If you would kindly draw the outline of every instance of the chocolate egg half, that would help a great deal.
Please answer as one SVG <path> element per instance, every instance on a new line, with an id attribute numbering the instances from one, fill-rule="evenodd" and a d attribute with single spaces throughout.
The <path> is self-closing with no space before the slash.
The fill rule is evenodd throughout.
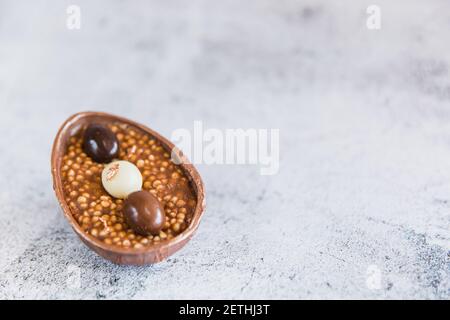
<path id="1" fill-rule="evenodd" d="M 101 256 L 117 264 L 134 265 L 142 265 L 160 262 L 179 250 L 188 243 L 195 233 L 200 223 L 205 207 L 205 193 L 203 183 L 198 172 L 185 156 L 167 139 L 144 125 L 122 117 L 100 112 L 82 112 L 69 117 L 61 126 L 55 138 L 52 151 L 51 162 L 54 189 L 63 213 L 75 232 L 86 245 Z M 138 157 L 144 160 L 144 167 L 151 164 L 151 160 L 154 156 L 152 148 L 156 145 L 162 150 L 155 150 L 156 155 L 165 157 L 166 153 L 180 159 L 177 163 L 176 177 L 181 175 L 182 179 L 178 179 L 190 199 L 189 203 L 179 210 L 187 208 L 187 212 L 176 214 L 185 216 L 185 229 L 179 232 L 170 234 L 164 232 L 154 237 L 148 236 L 140 240 L 127 238 L 137 232 L 129 230 L 117 233 L 125 233 L 123 242 L 121 246 L 109 240 L 118 227 L 131 227 L 124 221 L 110 226 L 105 218 L 109 215 L 113 217 L 123 215 L 124 200 L 113 198 L 106 201 L 99 201 L 104 196 L 109 197 L 102 186 L 101 176 L 103 165 L 89 163 L 92 158 L 76 156 L 82 152 L 78 147 L 83 141 L 86 128 L 93 124 L 99 124 L 107 128 L 118 126 L 119 130 L 137 134 L 136 141 L 132 144 L 141 146 L 144 150 L 151 150 L 146 165 L 143 153 Z M 132 157 L 139 153 L 140 148 L 128 148 L 122 156 L 120 151 L 117 159 L 128 160 L 138 165 L 139 160 Z M 169 191 L 173 196 L 181 185 L 177 186 L 172 184 L 172 177 L 169 177 L 167 183 L 161 180 L 161 184 L 169 189 L 156 188 L 156 192 L 162 195 Z M 152 178 L 143 169 L 142 178 L 148 183 Z M 73 194 L 71 189 L 80 191 L 82 187 L 89 198 L 82 194 Z M 69 156 L 69 148 L 76 144 L 74 155 Z M 112 233 L 105 238 L 100 234 L 104 231 Z M 89 212 L 96 201 L 95 209 L 100 211 Z M 90 232 L 86 231 L 86 226 L 91 226 Z M 160 203 L 165 209 L 166 202 Z M 146 190 L 153 191 L 150 185 Z M 165 228 L 169 216 L 164 223 Z M 97 218 L 98 213 L 104 214 Z M 68 167 L 68 161 L 73 162 Z M 95 227 L 92 223 L 96 224 L 102 223 Z M 118 137 L 118 133 L 112 132 Z M 136 154 L 130 152 L 136 150 Z M 101 206 L 101 210 L 96 207 Z"/>
<path id="2" fill-rule="evenodd" d="M 157 198 L 147 191 L 141 190 L 130 194 L 124 202 L 123 214 L 127 223 L 135 232 L 145 236 L 146 235 L 157 235 L 163 228 L 165 220 L 165 215 L 164 210 Z"/>

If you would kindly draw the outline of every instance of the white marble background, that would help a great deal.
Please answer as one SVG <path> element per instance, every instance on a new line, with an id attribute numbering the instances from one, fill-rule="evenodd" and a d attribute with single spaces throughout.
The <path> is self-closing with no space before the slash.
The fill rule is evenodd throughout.
<path id="1" fill-rule="evenodd" d="M 0 298 L 132 298 L 136 299 L 183 298 L 450 298 L 450 41 L 450 4 L 449 0 L 411 1 L 302 1 L 296 0 L 210 1 L 0 1 L 0 237 Z M 192 128 L 193 120 L 202 120 L 208 128 L 280 128 L 280 174 L 260 177 L 258 168 L 249 166 L 199 166 L 207 188 L 208 208 L 196 237 L 180 252 L 161 264 L 144 267 L 116 266 L 98 257 L 79 241 L 60 212 L 52 188 L 49 159 L 52 142 L 59 126 L 70 114 L 87 109 L 108 111 L 141 121 L 165 135 L 180 127 Z M 382 28 L 378 32 L 366 29 L 366 7 L 375 2 L 382 9 Z M 78 4 L 82 11 L 82 30 L 71 31 L 66 28 L 66 9 L 69 4 Z M 80 288 L 73 284 L 72 270 L 80 270 Z"/>

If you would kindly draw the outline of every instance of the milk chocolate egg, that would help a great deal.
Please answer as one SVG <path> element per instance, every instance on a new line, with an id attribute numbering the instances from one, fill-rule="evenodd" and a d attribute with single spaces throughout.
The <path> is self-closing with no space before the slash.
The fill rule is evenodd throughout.
<path id="1" fill-rule="evenodd" d="M 143 190 L 132 193 L 128 196 L 124 202 L 123 214 L 127 223 L 135 232 L 145 236 L 150 234 L 157 235 L 163 227 L 165 220 L 165 215 L 164 210 L 157 198 L 148 191 Z"/>

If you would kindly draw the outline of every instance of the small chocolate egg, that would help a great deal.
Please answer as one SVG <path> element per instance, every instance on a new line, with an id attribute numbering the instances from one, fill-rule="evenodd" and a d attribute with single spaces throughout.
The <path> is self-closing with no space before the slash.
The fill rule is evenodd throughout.
<path id="1" fill-rule="evenodd" d="M 136 191 L 141 190 L 143 181 L 142 176 L 139 170 L 135 165 L 130 162 L 122 160 L 114 161 L 106 165 L 103 170 L 101 177 L 103 186 L 108 193 L 114 197 L 122 199 L 126 198 L 130 194 Z"/>
<path id="2" fill-rule="evenodd" d="M 127 224 L 137 233 L 143 235 L 157 235 L 161 230 L 165 222 L 165 215 L 164 210 L 157 198 L 148 191 L 143 190 L 132 193 L 128 196 L 124 202 L 123 213 Z"/>
<path id="3" fill-rule="evenodd" d="M 85 153 L 95 161 L 99 163 L 106 163 L 118 157 L 119 151 L 119 143 L 114 133 L 110 129 L 105 126 L 98 124 L 90 124 L 84 132 L 83 141 L 83 149 Z"/>

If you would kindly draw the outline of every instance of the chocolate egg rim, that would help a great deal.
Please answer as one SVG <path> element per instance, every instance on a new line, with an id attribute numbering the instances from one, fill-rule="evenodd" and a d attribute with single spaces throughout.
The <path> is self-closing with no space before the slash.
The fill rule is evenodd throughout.
<path id="1" fill-rule="evenodd" d="M 187 242 L 196 230 L 201 220 L 205 207 L 205 199 L 203 182 L 199 174 L 195 168 L 179 149 L 170 141 L 155 131 L 144 125 L 123 117 L 103 112 L 86 111 L 77 113 L 66 119 L 59 129 L 53 143 L 51 158 L 51 168 L 53 180 L 53 188 L 64 215 L 75 231 L 85 242 L 109 252 L 130 255 L 138 255 L 155 251 L 160 252 L 173 246 Z M 116 246 L 112 244 L 107 244 L 82 230 L 80 225 L 73 216 L 68 204 L 65 199 L 62 182 L 61 171 L 61 165 L 62 155 L 67 142 L 70 137 L 75 135 L 84 125 L 81 121 L 86 118 L 92 118 L 103 123 L 107 123 L 115 121 L 136 127 L 160 142 L 164 149 L 171 153 L 173 152 L 182 161 L 179 165 L 192 185 L 194 193 L 196 197 L 196 206 L 192 216 L 192 220 L 189 224 L 186 229 L 172 239 L 162 241 L 143 248 L 125 248 Z"/>

